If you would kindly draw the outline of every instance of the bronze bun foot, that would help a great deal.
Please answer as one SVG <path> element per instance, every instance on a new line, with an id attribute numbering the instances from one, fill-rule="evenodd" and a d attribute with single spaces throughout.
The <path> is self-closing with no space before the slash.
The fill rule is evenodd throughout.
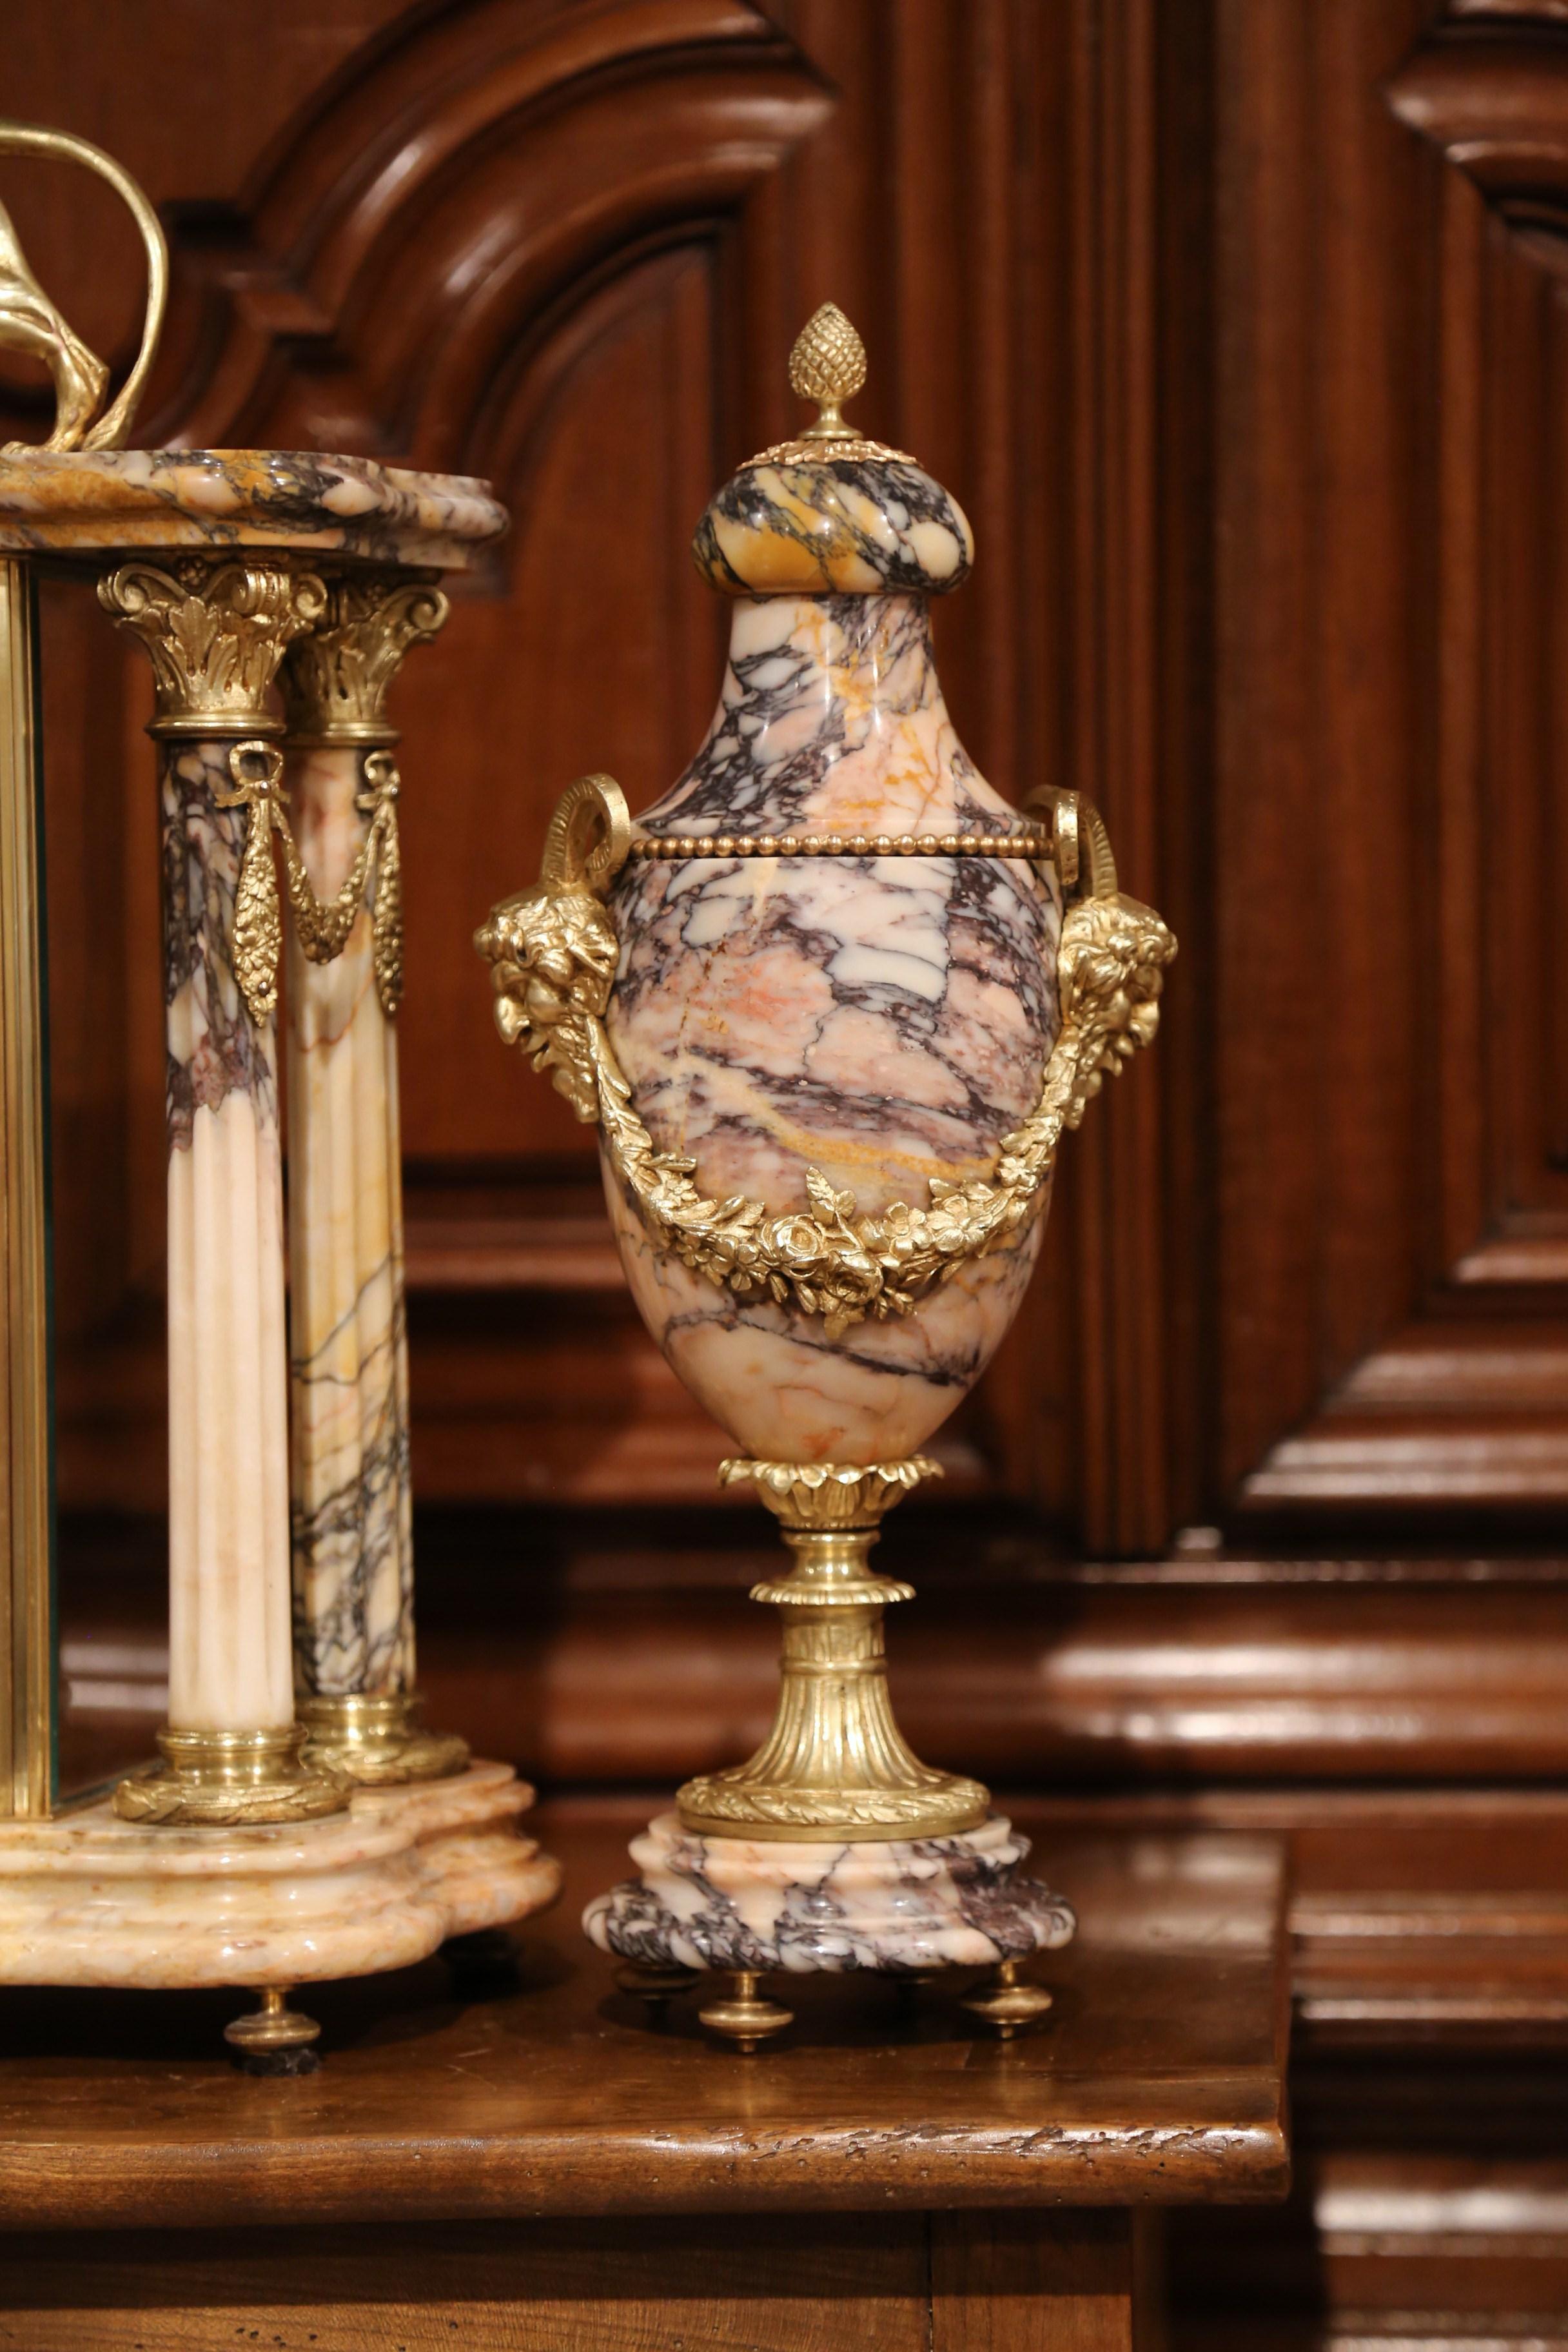
<path id="1" fill-rule="evenodd" d="M 705 2004 L 700 2011 L 701 2022 L 714 2032 L 731 2040 L 743 2054 L 752 2054 L 763 2040 L 781 2032 L 793 2021 L 793 2011 L 757 1994 L 760 1972 L 743 1970 L 728 1972 L 728 1991 Z"/>
<path id="2" fill-rule="evenodd" d="M 315 2020 L 287 2006 L 289 1988 L 270 1986 L 258 1990 L 258 2008 L 230 2021 L 224 2030 L 225 2037 L 236 2053 L 237 2063 L 247 2074 L 265 2076 L 298 2076 L 316 2072 L 321 2061 L 314 2046 L 321 2029 Z"/>
<path id="3" fill-rule="evenodd" d="M 999 1962 L 984 1989 L 964 1998 L 961 2006 L 994 2031 L 1004 2041 L 1042 2018 L 1052 2007 L 1052 1996 L 1041 1987 L 1020 1980 L 1019 1972 L 1023 1963 L 1019 1958 L 1005 1958 Z"/>

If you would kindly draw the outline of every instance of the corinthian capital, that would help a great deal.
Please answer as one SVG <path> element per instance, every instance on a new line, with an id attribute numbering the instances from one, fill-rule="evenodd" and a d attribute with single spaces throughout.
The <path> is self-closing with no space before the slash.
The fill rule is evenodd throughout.
<path id="1" fill-rule="evenodd" d="M 280 725 L 268 706 L 268 693 L 288 645 L 315 620 L 326 604 L 326 589 L 320 575 L 260 553 L 237 557 L 185 556 L 162 565 L 135 561 L 120 566 L 99 581 L 99 600 L 115 622 L 140 636 L 153 662 L 156 698 L 153 734 L 208 739 L 279 733 Z"/>
<path id="2" fill-rule="evenodd" d="M 310 630 L 290 646 L 280 681 L 290 739 L 295 742 L 385 746 L 398 739 L 385 714 L 385 696 L 410 645 L 433 638 L 445 623 L 449 608 L 447 597 L 426 577 L 394 570 L 346 570 L 328 574 L 325 605 Z"/>

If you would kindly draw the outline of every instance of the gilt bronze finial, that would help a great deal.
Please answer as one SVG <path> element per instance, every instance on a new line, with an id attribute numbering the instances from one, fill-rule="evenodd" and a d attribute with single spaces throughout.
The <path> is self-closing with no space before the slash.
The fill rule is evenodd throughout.
<path id="1" fill-rule="evenodd" d="M 789 382 L 797 397 L 817 403 L 819 416 L 799 437 L 807 441 L 856 439 L 856 429 L 842 417 L 841 404 L 856 395 L 864 385 L 867 373 L 866 350 L 854 326 L 835 303 L 827 302 L 816 311 L 797 338 L 789 359 Z"/>
<path id="2" fill-rule="evenodd" d="M 795 436 L 758 453 L 747 465 L 877 462 L 915 463 L 909 454 L 866 436 L 842 415 L 842 404 L 858 394 L 867 378 L 866 349 L 854 325 L 834 302 L 820 305 L 798 335 L 789 356 L 789 383 L 797 398 L 816 402 L 819 413 L 816 420 Z M 698 565 L 715 584 L 724 584 L 706 565 L 700 551 Z"/>

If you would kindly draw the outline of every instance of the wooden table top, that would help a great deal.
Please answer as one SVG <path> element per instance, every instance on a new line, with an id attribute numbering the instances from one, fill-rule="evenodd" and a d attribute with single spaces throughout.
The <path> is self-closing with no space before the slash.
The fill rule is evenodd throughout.
<path id="1" fill-rule="evenodd" d="M 6 1990 L 0 1999 L 0 2228 L 373 2221 L 521 2216 L 925 2209 L 1270 2198 L 1288 2181 L 1283 2088 L 1288 2024 L 1283 1849 L 1276 1840 L 1213 1833 L 1053 1837 L 1036 1860 L 1080 1912 L 1075 1943 L 1037 1964 L 1057 2003 L 1043 2028 L 1000 2044 L 967 2018 L 945 1983 L 910 1993 L 876 1978 L 789 1980 L 784 1994 L 798 2019 L 781 2042 L 746 2058 L 705 2035 L 688 2000 L 655 2032 L 576 1928 L 583 1901 L 625 1872 L 625 1843 L 642 1810 L 566 1823 L 542 1811 L 541 1830 L 567 1864 L 567 1889 L 555 1913 L 525 1926 L 520 1991 L 459 2002 L 442 1963 L 300 1996 L 323 2026 L 323 2069 L 301 2080 L 247 2080 L 223 2055 L 221 2023 L 242 2004 L 230 1995 Z"/>

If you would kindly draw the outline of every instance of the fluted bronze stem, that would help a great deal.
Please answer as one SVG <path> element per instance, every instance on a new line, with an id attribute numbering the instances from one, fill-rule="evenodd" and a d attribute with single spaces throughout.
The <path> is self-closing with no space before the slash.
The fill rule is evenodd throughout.
<path id="1" fill-rule="evenodd" d="M 775 1840 L 861 1842 L 951 1835 L 974 1828 L 985 1818 L 990 1798 L 981 1783 L 922 1765 L 900 1733 L 892 1711 L 883 1637 L 883 1609 L 912 1596 L 911 1587 L 874 1574 L 867 1564 L 882 1514 L 922 1475 L 940 1475 L 932 1464 L 918 1460 L 868 1467 L 727 1463 L 722 1476 L 754 1478 L 764 1501 L 780 1519 L 795 1564 L 787 1576 L 756 1585 L 751 1597 L 784 1611 L 780 1697 L 774 1721 L 762 1747 L 745 1764 L 686 1783 L 677 1800 L 682 1824 L 699 1834 Z"/>

